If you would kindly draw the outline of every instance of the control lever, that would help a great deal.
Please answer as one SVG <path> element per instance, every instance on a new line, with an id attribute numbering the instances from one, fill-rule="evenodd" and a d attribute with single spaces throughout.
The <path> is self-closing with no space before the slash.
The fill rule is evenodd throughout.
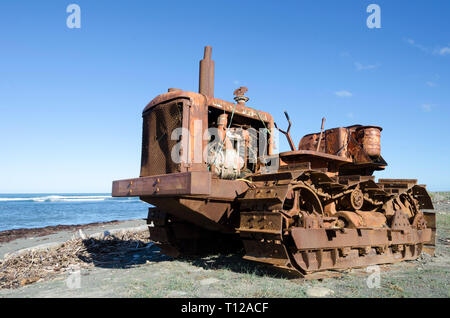
<path id="1" fill-rule="evenodd" d="M 295 151 L 296 149 L 292 140 L 290 133 L 290 129 L 292 124 L 291 122 L 288 114 L 287 111 L 284 111 L 285 116 L 289 124 L 287 130 L 287 131 L 282 130 L 279 128 L 278 127 L 276 123 L 274 123 L 275 128 L 277 129 L 286 136 L 287 139 L 290 147 L 292 151 Z"/>
<path id="2" fill-rule="evenodd" d="M 323 134 L 324 127 L 325 121 L 326 120 L 324 116 L 322 119 L 321 130 L 318 142 L 316 151 L 319 151 L 322 138 Z"/>

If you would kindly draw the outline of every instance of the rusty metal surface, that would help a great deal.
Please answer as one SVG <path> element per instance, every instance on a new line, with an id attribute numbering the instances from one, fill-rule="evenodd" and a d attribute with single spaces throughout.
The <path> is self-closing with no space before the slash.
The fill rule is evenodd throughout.
<path id="1" fill-rule="evenodd" d="M 375 264 L 390 263 L 417 258 L 423 250 L 433 245 L 433 221 L 417 222 L 424 217 L 419 208 L 419 201 L 423 200 L 424 193 L 419 191 L 411 180 L 390 180 L 391 183 L 406 185 L 406 190 L 400 194 L 390 194 L 384 191 L 370 178 L 354 177 L 345 179 L 344 185 L 338 177 L 335 182 L 324 173 L 309 171 L 305 171 L 292 178 L 290 184 L 277 185 L 283 178 L 276 178 L 274 174 L 256 184 L 256 188 L 248 190 L 240 206 L 255 210 L 258 206 L 265 210 L 273 208 L 273 214 L 281 208 L 282 214 L 285 218 L 285 226 L 280 241 L 288 242 L 293 241 L 295 246 L 286 243 L 287 254 L 284 261 L 280 260 L 278 255 L 271 261 L 269 252 L 264 249 L 265 253 L 261 257 L 261 262 L 279 267 L 283 264 L 297 269 L 303 276 L 315 271 L 365 266 Z M 240 233 L 248 239 L 250 233 L 258 244 L 245 243 L 250 260 L 257 260 L 258 251 L 252 249 L 262 248 L 263 242 L 271 243 L 275 234 L 261 218 L 266 212 L 261 211 L 260 217 L 256 216 L 252 223 L 241 217 L 241 228 L 248 223 L 252 227 Z M 266 203 L 270 198 L 268 190 L 279 188 L 270 192 L 281 201 L 277 206 Z M 364 201 L 357 204 L 351 202 L 353 193 L 358 193 L 358 197 Z M 392 215 L 387 214 L 388 205 L 384 203 L 395 202 Z M 295 190 L 309 188 L 310 192 L 300 192 L 295 195 L 285 187 Z M 341 210 L 344 208 L 354 208 L 349 211 Z M 257 195 L 259 186 L 261 195 Z M 316 207 L 314 201 L 320 202 Z M 433 215 L 427 215 L 431 220 Z M 342 199 L 348 197 L 348 201 Z M 258 225 L 261 231 L 257 231 Z"/>
<path id="2" fill-rule="evenodd" d="M 199 89 L 199 93 L 204 95 L 214 97 L 214 79 L 215 65 L 213 60 L 211 60 L 212 50 L 212 46 L 206 46 L 204 52 L 204 58 L 200 62 Z"/>
<path id="3" fill-rule="evenodd" d="M 235 107 L 235 104 L 219 99 L 210 96 L 206 96 L 198 93 L 180 90 L 165 93 L 160 95 L 156 97 L 144 108 L 143 113 L 145 113 L 157 105 L 177 99 L 182 99 L 189 100 L 193 103 L 204 105 L 219 109 L 223 111 L 232 112 L 234 108 L 236 113 L 240 115 L 246 117 L 256 120 L 260 121 L 260 117 L 267 124 L 273 124 L 273 117 L 268 113 L 263 111 L 257 110 L 247 106 L 243 106 L 238 104 Z"/>
<path id="4" fill-rule="evenodd" d="M 415 230 L 410 233 L 405 233 L 383 229 L 317 229 L 293 228 L 291 234 L 298 250 L 323 249 L 342 248 L 346 247 L 359 248 L 363 248 L 367 246 L 379 247 L 398 244 L 416 244 L 423 243 L 429 240 L 431 236 L 431 229 L 421 230 Z"/>
<path id="5" fill-rule="evenodd" d="M 380 134 L 382 128 L 375 126 L 364 126 L 356 129 L 357 139 L 362 145 L 363 149 L 369 156 L 373 157 L 377 157 L 381 155 Z"/>
<path id="6" fill-rule="evenodd" d="M 177 141 L 171 139 L 171 134 L 173 130 L 182 127 L 183 115 L 183 102 L 178 101 L 174 101 L 166 104 L 161 104 L 154 108 L 153 111 L 146 114 L 143 119 L 143 132 L 141 168 L 140 176 L 159 175 L 169 173 L 180 172 L 180 165 L 171 160 L 170 154 L 173 147 L 176 145 Z"/>
<path id="7" fill-rule="evenodd" d="M 418 258 L 422 251 L 432 252 L 435 244 L 436 226 L 435 214 L 425 210 L 433 210 L 433 205 L 424 185 L 417 184 L 416 179 L 379 179 L 377 183 L 372 173 L 386 168 L 387 164 L 381 155 L 381 127 L 357 125 L 325 129 L 323 118 L 320 132 L 306 135 L 302 138 L 296 148 L 290 132 L 292 122 L 285 112 L 289 125 L 286 131 L 277 128 L 270 114 L 248 107 L 247 87 L 240 87 L 234 91 L 235 104 L 214 98 L 214 64 L 211 47 L 206 47 L 200 65 L 199 94 L 172 88 L 152 100 L 143 111 L 143 125 L 141 171 L 139 178 L 113 181 L 112 196 L 137 196 L 156 207 L 149 209 L 148 219 L 150 238 L 160 245 L 164 253 L 174 256 L 218 251 L 224 248 L 245 248 L 245 259 L 267 264 L 311 278 L 323 271 L 390 263 Z M 262 130 L 275 128 L 286 136 L 291 151 L 273 154 L 274 141 L 272 133 Z M 236 155 L 240 149 L 236 140 L 242 140 L 244 146 L 242 167 L 235 162 L 216 161 L 216 157 L 227 152 Z M 250 128 L 268 138 L 266 142 L 257 145 L 257 149 L 249 149 L 251 137 Z M 279 166 L 277 170 L 266 171 L 262 156 L 254 155 L 264 149 L 265 158 L 271 157 Z M 218 130 L 216 148 L 209 148 L 212 137 L 199 139 L 210 127 Z M 171 155 L 172 148 L 179 142 L 181 162 L 175 163 Z M 176 140 L 169 138 L 174 128 L 182 128 L 187 132 Z M 203 148 L 208 150 L 207 156 L 202 156 Z"/>
<path id="8" fill-rule="evenodd" d="M 283 152 L 279 154 L 281 158 L 286 160 L 290 157 L 293 157 L 310 156 L 312 157 L 307 159 L 311 160 L 316 159 L 323 158 L 330 161 L 334 161 L 347 163 L 351 163 L 352 161 L 351 159 L 343 158 L 335 155 L 319 152 L 317 152 L 309 150 L 296 150 L 298 151 Z M 297 158 L 293 160 L 299 161 L 301 160 Z"/>
<path id="9" fill-rule="evenodd" d="M 206 171 L 191 171 L 193 172 L 178 173 L 161 175 L 114 181 L 113 183 L 112 196 L 117 197 L 146 196 L 177 195 L 209 195 L 211 192 L 211 173 Z"/>

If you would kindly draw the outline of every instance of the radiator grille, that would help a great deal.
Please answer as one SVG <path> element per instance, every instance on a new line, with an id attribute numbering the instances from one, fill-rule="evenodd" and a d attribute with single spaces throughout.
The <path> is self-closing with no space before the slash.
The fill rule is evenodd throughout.
<path id="1" fill-rule="evenodd" d="M 174 163 L 171 158 L 172 147 L 179 141 L 170 139 L 173 130 L 182 126 L 182 103 L 172 102 L 174 103 L 159 105 L 155 107 L 148 113 L 144 115 L 143 122 L 142 150 L 141 167 L 141 176 L 147 176 L 173 173 L 179 171 L 179 164 Z"/>

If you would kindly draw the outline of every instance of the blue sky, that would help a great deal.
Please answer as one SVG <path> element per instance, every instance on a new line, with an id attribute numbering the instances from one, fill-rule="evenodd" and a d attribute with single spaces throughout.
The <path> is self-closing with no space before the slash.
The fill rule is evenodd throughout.
<path id="1" fill-rule="evenodd" d="M 303 135 L 320 130 L 321 118 L 326 117 L 326 128 L 356 124 L 382 125 L 382 154 L 389 164 L 385 172 L 377 173 L 377 177 L 400 178 L 417 178 L 431 190 L 450 190 L 449 158 L 450 38 L 450 1 L 97 1 L 22 1 L 2 0 L 0 8 L 0 193 L 35 192 L 110 192 L 112 180 L 138 176 L 140 163 L 141 111 L 148 102 L 172 86 L 195 92 L 198 88 L 198 64 L 205 45 L 213 45 L 213 58 L 216 62 L 215 96 L 232 102 L 233 90 L 240 86 L 248 86 L 249 106 L 272 113 L 279 126 L 285 127 L 284 110 L 288 111 L 293 122 L 292 134 L 296 144 Z M 375 3 L 381 7 L 381 29 L 370 29 L 366 27 L 367 5 Z M 81 29 L 68 29 L 66 7 L 73 2 L 81 7 Z M 281 149 L 288 150 L 288 144 L 282 139 Z"/>

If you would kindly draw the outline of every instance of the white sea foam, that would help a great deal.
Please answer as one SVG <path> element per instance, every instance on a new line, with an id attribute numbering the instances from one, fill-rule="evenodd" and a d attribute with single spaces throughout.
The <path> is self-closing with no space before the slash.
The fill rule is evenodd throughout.
<path id="1" fill-rule="evenodd" d="M 52 195 L 47 196 L 33 197 L 24 197 L 4 198 L 0 198 L 0 202 L 17 201 L 22 201 L 45 202 L 89 202 L 102 201 L 112 199 L 112 197 L 108 195 L 96 195 L 88 196 L 90 195 L 82 196 L 72 196 Z"/>
<path id="2" fill-rule="evenodd" d="M 28 198 L 0 198 L 0 201 L 6 201 L 4 202 L 9 201 L 27 201 L 31 200 Z"/>

